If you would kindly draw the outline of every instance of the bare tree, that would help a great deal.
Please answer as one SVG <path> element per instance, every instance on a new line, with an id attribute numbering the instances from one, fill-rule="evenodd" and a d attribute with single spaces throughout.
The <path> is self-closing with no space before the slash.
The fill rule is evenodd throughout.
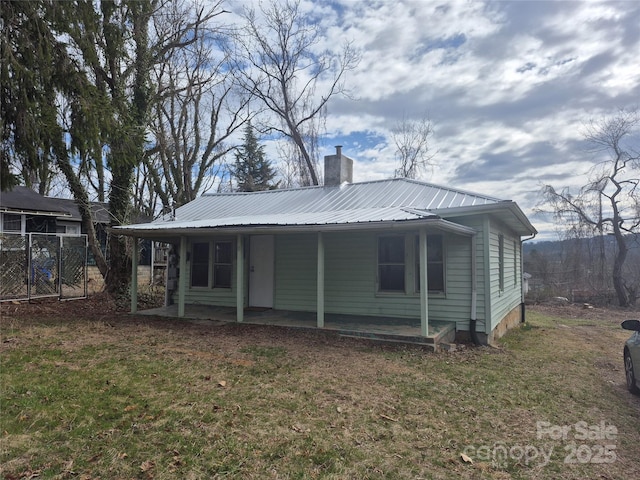
<path id="1" fill-rule="evenodd" d="M 319 23 L 308 18 L 306 12 L 301 11 L 299 0 L 286 0 L 279 2 L 273 1 L 267 5 L 261 5 L 259 14 L 253 9 L 246 10 L 244 14 L 246 24 L 242 33 L 238 36 L 238 56 L 237 71 L 243 88 L 262 102 L 265 108 L 279 119 L 280 127 L 270 123 L 256 126 L 262 133 L 277 132 L 292 141 L 299 151 L 300 168 L 308 177 L 310 184 L 318 185 L 317 157 L 313 155 L 311 145 L 317 138 L 320 118 L 331 98 L 346 93 L 343 80 L 346 72 L 357 65 L 359 57 L 350 44 L 346 42 L 338 54 L 328 50 L 318 51 L 322 33 Z"/>
<path id="2" fill-rule="evenodd" d="M 625 264 L 628 252 L 627 238 L 628 234 L 638 234 L 640 230 L 640 177 L 640 154 L 632 144 L 635 135 L 636 143 L 640 122 L 640 113 L 636 110 L 620 110 L 616 115 L 591 122 L 586 126 L 584 137 L 592 147 L 591 152 L 599 156 L 606 155 L 606 159 L 597 161 L 590 173 L 589 182 L 574 195 L 567 187 L 559 191 L 547 184 L 544 189 L 545 200 L 552 208 L 557 220 L 564 222 L 572 228 L 580 230 L 586 228 L 594 234 L 611 234 L 615 239 L 617 247 L 612 270 L 612 281 L 620 306 L 627 306 L 634 303 L 638 296 L 639 286 L 625 277 Z"/>
<path id="3" fill-rule="evenodd" d="M 283 188 L 293 188 L 301 186 L 310 185 L 310 180 L 307 169 L 301 168 L 305 165 L 301 158 L 299 148 L 289 139 L 285 139 L 277 143 L 276 147 L 280 161 L 277 168 L 278 175 L 280 179 L 279 185 Z"/>
<path id="4" fill-rule="evenodd" d="M 433 166 L 433 161 L 434 153 L 431 152 L 430 141 L 433 134 L 433 125 L 426 115 L 418 119 L 410 119 L 405 116 L 396 125 L 392 130 L 391 134 L 391 138 L 396 148 L 395 156 L 398 166 L 394 173 L 394 177 L 401 177 L 415 179 L 430 166 Z"/>
<path id="5" fill-rule="evenodd" d="M 138 188 L 141 204 L 149 214 L 155 213 L 158 199 L 163 210 L 187 203 L 195 198 L 198 193 L 210 189 L 224 166 L 225 155 L 235 148 L 235 144 L 229 142 L 230 137 L 252 116 L 248 110 L 248 94 L 237 87 L 236 78 L 232 75 L 229 57 L 219 45 L 225 34 L 218 29 L 211 29 L 207 35 L 203 35 L 187 49 L 173 51 L 155 72 L 155 82 L 158 87 L 158 99 L 152 110 L 152 129 L 155 143 L 145 156 L 143 172 L 139 179 Z M 161 17 L 157 21 L 168 22 L 174 19 Z"/>

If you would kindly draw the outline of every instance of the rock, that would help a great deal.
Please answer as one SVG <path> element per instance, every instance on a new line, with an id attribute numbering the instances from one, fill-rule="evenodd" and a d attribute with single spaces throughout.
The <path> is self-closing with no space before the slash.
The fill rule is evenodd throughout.
<path id="1" fill-rule="evenodd" d="M 557 296 L 559 297 L 553 297 L 548 301 L 551 303 L 557 305 L 567 305 L 570 303 L 567 297 L 561 297 Z"/>

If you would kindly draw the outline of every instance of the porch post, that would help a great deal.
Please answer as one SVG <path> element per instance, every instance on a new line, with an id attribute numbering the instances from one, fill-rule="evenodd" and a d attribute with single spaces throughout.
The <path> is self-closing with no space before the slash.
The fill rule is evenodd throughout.
<path id="1" fill-rule="evenodd" d="M 324 306 L 325 301 L 324 280 L 325 263 L 324 258 L 324 244 L 322 232 L 318 232 L 317 243 L 317 328 L 324 328 Z"/>
<path id="2" fill-rule="evenodd" d="M 428 292 L 427 277 L 428 279 L 427 270 L 427 237 L 426 230 L 424 227 L 420 229 L 419 238 L 419 253 L 420 275 L 420 289 L 421 335 L 425 337 L 428 336 Z"/>
<path id="3" fill-rule="evenodd" d="M 237 322 L 243 322 L 244 302 L 244 244 L 242 234 L 237 234 L 237 244 L 236 275 L 236 298 L 237 318 Z"/>
<path id="4" fill-rule="evenodd" d="M 132 249 L 131 262 L 132 266 L 131 283 L 130 287 L 131 291 L 131 313 L 137 313 L 138 288 L 138 265 L 139 261 L 138 256 L 138 237 L 132 237 Z"/>
<path id="5" fill-rule="evenodd" d="M 187 271 L 187 239 L 184 235 L 180 237 L 179 258 L 179 267 L 178 290 L 178 317 L 184 317 L 185 313 L 185 297 L 186 293 Z"/>

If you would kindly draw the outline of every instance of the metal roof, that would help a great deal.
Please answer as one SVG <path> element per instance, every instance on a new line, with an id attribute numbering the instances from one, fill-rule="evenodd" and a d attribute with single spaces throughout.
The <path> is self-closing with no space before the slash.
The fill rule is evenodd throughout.
<path id="1" fill-rule="evenodd" d="M 354 218 L 346 218 L 349 214 L 343 213 L 345 222 L 357 221 L 362 210 L 393 208 L 411 208 L 428 211 L 434 209 L 491 204 L 499 202 L 499 199 L 406 179 L 393 179 L 350 184 L 346 183 L 336 187 L 312 187 L 254 192 L 245 192 L 206 194 L 181 207 L 176 210 L 176 221 L 185 221 L 223 218 L 228 217 L 243 217 L 251 224 L 251 217 L 269 214 L 285 214 L 290 215 L 322 212 L 353 212 Z"/>
<path id="2" fill-rule="evenodd" d="M 131 225 L 124 228 L 140 227 L 151 230 L 199 228 L 214 228 L 240 226 L 287 226 L 320 225 L 334 225 L 352 223 L 385 222 L 392 221 L 413 220 L 431 217 L 437 217 L 426 212 L 422 213 L 401 208 L 392 207 L 376 208 L 336 211 L 326 211 L 303 213 L 279 213 L 242 216 L 228 216 L 209 219 L 162 221 L 156 221 L 149 224 Z"/>
<path id="3" fill-rule="evenodd" d="M 206 194 L 177 209 L 173 220 L 159 219 L 151 223 L 118 227 L 118 231 L 135 235 L 147 232 L 173 231 L 197 228 L 214 228 L 271 226 L 275 227 L 368 224 L 372 223 L 446 218 L 448 210 L 458 214 L 466 212 L 472 213 L 479 209 L 496 209 L 511 211 L 515 216 L 516 231 L 522 231 L 526 234 L 536 232 L 515 203 L 484 195 L 413 180 L 399 178 L 395 179 L 350 184 L 346 183 L 336 187 L 309 187 L 258 192 L 242 192 Z"/>

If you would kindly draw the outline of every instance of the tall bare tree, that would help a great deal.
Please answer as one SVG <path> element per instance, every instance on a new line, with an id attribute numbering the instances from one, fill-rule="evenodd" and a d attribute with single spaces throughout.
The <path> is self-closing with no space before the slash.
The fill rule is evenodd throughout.
<path id="1" fill-rule="evenodd" d="M 313 154 L 311 146 L 318 133 L 318 123 L 323 112 L 332 97 L 345 94 L 344 79 L 346 73 L 357 65 L 359 56 L 349 43 L 345 43 L 339 52 L 318 49 L 322 38 L 322 32 L 319 22 L 315 22 L 301 9 L 299 0 L 272 1 L 267 4 L 260 4 L 259 13 L 254 9 L 248 9 L 243 13 L 247 24 L 238 38 L 239 48 L 237 70 L 243 88 L 261 101 L 265 108 L 279 120 L 280 126 L 275 126 L 272 121 L 262 125 L 256 123 L 256 127 L 263 133 L 274 131 L 291 140 L 299 150 L 300 168 L 310 184 L 318 185 L 317 158 Z"/>
<path id="2" fill-rule="evenodd" d="M 251 115 L 248 109 L 249 95 L 237 85 L 236 78 L 232 75 L 229 55 L 219 44 L 224 41 L 225 33 L 218 27 L 210 26 L 207 35 L 203 35 L 187 49 L 175 50 L 154 72 L 158 90 L 157 99 L 152 109 L 152 130 L 153 144 L 145 156 L 138 186 L 140 207 L 152 216 L 155 212 L 155 200 L 159 199 L 161 207 L 165 210 L 174 206 L 180 206 L 194 199 L 198 194 L 211 188 L 223 164 L 226 154 L 235 148 L 235 143 L 230 140 L 234 133 L 244 125 Z M 175 22 L 173 16 L 164 16 L 156 20 L 157 29 L 167 28 L 158 23 Z"/>
<path id="3" fill-rule="evenodd" d="M 431 149 L 430 142 L 433 132 L 433 126 L 427 115 L 417 119 L 410 119 L 405 115 L 402 120 L 397 123 L 391 132 L 391 137 L 396 149 L 395 154 L 397 166 L 393 176 L 414 179 L 420 176 L 428 167 L 433 165 L 434 154 Z"/>
<path id="4" fill-rule="evenodd" d="M 625 276 L 625 264 L 628 254 L 627 235 L 640 233 L 640 153 L 637 148 L 640 132 L 640 115 L 638 110 L 620 110 L 617 114 L 597 121 L 591 121 L 586 127 L 584 136 L 591 146 L 597 162 L 591 170 L 589 181 L 574 194 L 566 187 L 559 191 L 549 184 L 544 187 L 545 200 L 552 208 L 556 218 L 566 224 L 571 228 L 581 230 L 587 227 L 594 234 L 611 234 L 615 239 L 617 247 L 612 270 L 612 281 L 620 306 L 627 306 L 634 303 L 640 292 L 640 286 Z"/>

